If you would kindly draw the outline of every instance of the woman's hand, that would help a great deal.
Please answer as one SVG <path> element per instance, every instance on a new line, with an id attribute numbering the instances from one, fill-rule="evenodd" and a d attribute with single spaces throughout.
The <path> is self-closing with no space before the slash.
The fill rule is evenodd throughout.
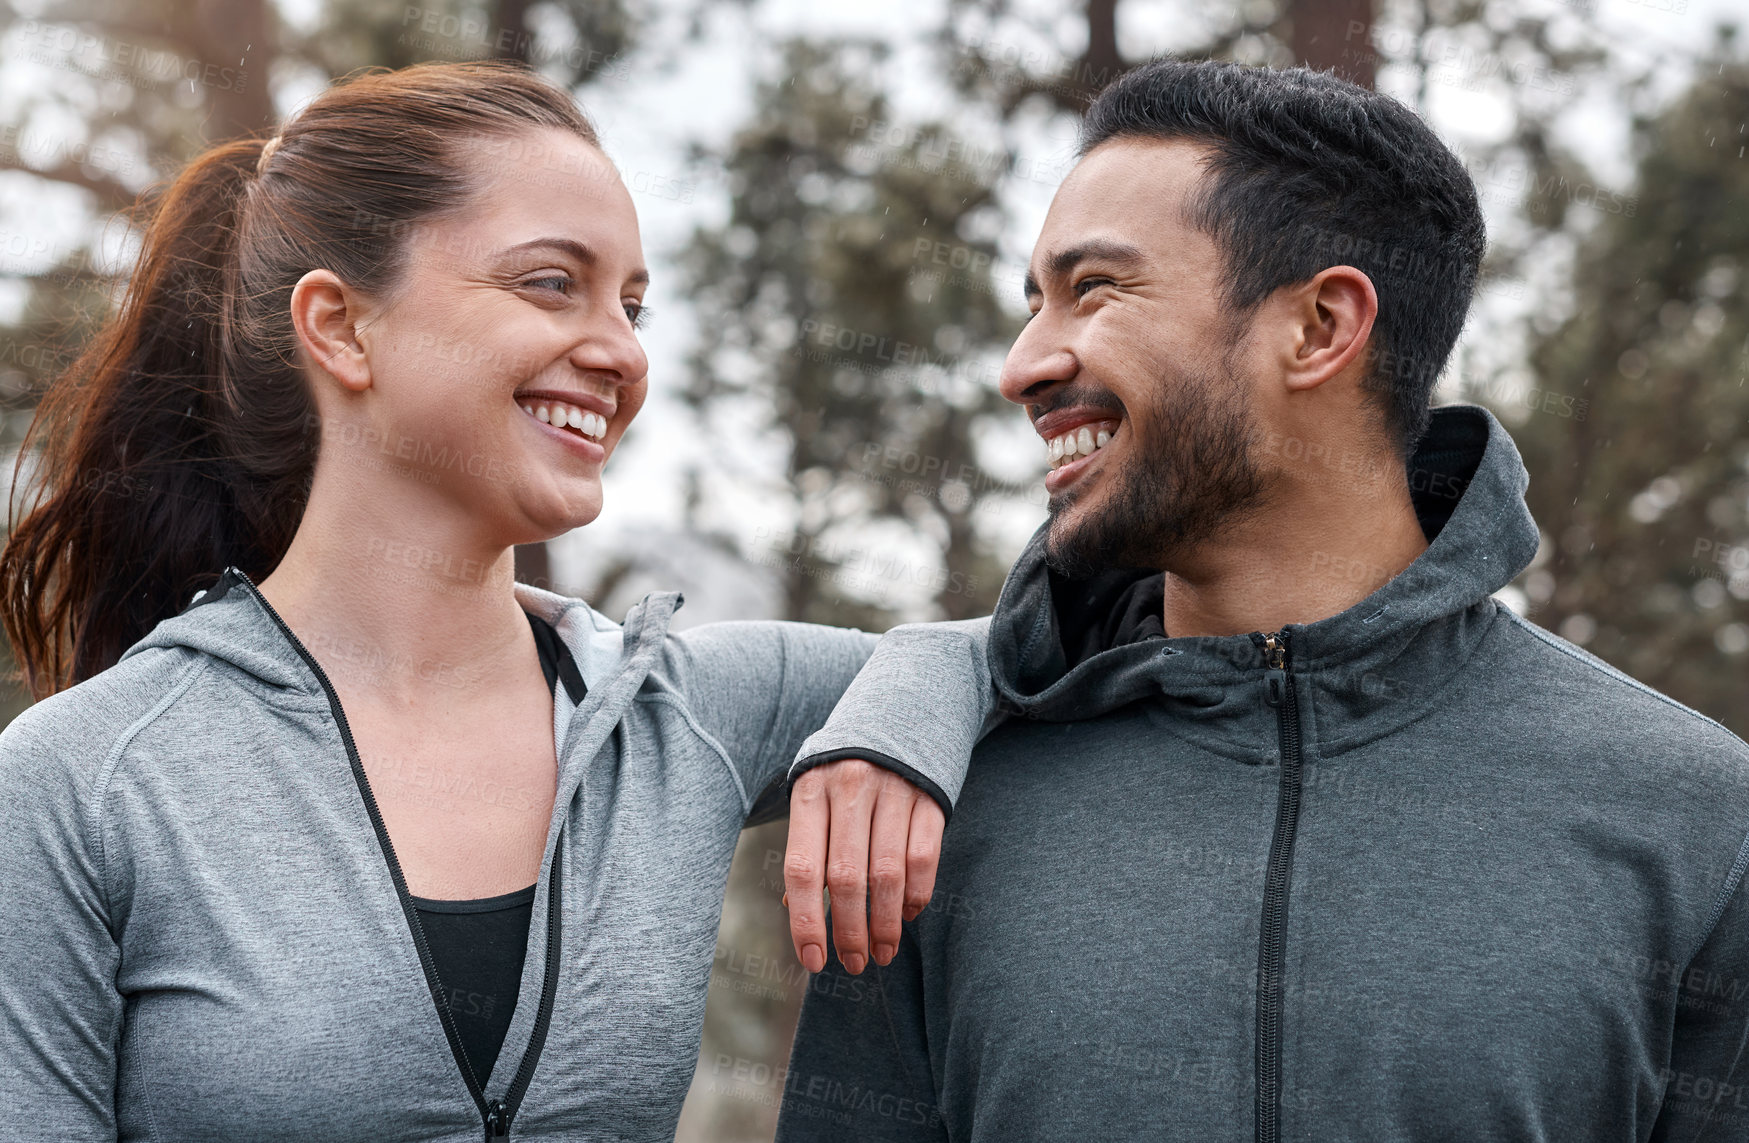
<path id="1" fill-rule="evenodd" d="M 833 935 L 841 962 L 853 976 L 865 968 L 871 938 L 875 963 L 887 965 L 896 953 L 902 922 L 918 915 L 932 896 L 946 818 L 933 798 L 897 774 L 861 760 L 847 759 L 817 765 L 798 778 L 791 793 L 788 849 L 785 862 L 785 894 L 797 956 L 809 972 L 820 972 L 826 960 L 823 888 L 831 892 Z"/>

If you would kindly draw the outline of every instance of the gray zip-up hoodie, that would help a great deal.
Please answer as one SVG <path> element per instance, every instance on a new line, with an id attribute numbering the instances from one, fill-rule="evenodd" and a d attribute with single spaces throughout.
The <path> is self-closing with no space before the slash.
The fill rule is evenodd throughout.
<path id="1" fill-rule="evenodd" d="M 987 669 L 907 693 L 915 718 L 1000 700 L 1016 714 L 979 745 L 947 835 L 935 895 L 888 966 L 851 978 L 833 961 L 807 993 L 785 1090 L 778 1140 L 1179 1141 L 1608 1141 L 1749 1140 L 1749 747 L 1722 727 L 1522 619 L 1490 597 L 1533 559 L 1539 535 L 1522 498 L 1527 476 L 1508 434 L 1485 409 L 1443 406 L 1410 466 L 1412 497 L 1431 546 L 1407 569 L 1342 614 L 1269 634 L 1180 638 L 1144 633 L 1073 661 L 1087 628 L 1159 603 L 1157 575 L 1068 583 L 1047 572 L 1037 536 L 1010 574 L 993 620 Z M 830 751 L 890 731 L 879 696 L 855 686 L 807 750 Z"/>
<path id="2" fill-rule="evenodd" d="M 125 653 L 118 665 L 23 712 L 0 737 L 0 1140 L 464 1142 L 492 1138 L 670 1141 L 694 1070 L 726 875 L 742 824 L 781 811 L 785 771 L 804 735 L 819 726 L 878 640 L 862 632 L 778 622 L 728 623 L 669 633 L 678 593 L 651 594 L 617 625 L 579 601 L 517 584 L 520 606 L 551 623 L 572 653 L 588 690 L 581 705 L 555 687 L 556 795 L 514 1017 L 491 1076 L 471 1075 L 342 711 L 317 662 L 358 648 L 304 649 L 242 574 L 232 571 Z M 918 726 L 885 740 L 889 761 L 951 803 L 967 753 L 944 751 Z M 977 647 L 958 628 L 910 626 L 888 636 L 908 649 L 894 661 L 967 660 Z"/>

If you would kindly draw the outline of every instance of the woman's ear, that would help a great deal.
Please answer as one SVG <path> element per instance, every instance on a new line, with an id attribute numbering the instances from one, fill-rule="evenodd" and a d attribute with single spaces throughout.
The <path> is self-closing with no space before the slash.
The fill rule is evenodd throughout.
<path id="1" fill-rule="evenodd" d="M 319 269 L 307 272 L 293 288 L 290 310 L 299 343 L 311 360 L 348 390 L 359 393 L 370 387 L 372 381 L 368 357 L 358 335 L 363 312 L 361 298 L 330 271 Z"/>

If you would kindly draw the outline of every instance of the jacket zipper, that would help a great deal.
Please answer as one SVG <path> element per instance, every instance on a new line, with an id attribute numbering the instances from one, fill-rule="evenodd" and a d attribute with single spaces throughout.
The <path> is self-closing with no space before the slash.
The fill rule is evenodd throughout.
<path id="1" fill-rule="evenodd" d="M 1257 976 L 1255 1067 L 1256 1075 L 1256 1143 L 1280 1143 L 1283 982 L 1287 920 L 1294 845 L 1301 802 L 1302 768 L 1299 716 L 1296 697 L 1288 675 L 1288 637 L 1285 629 L 1262 637 L 1267 659 L 1266 702 L 1277 711 L 1281 766 L 1276 820 L 1266 872 Z"/>
<path id="2" fill-rule="evenodd" d="M 504 1098 L 487 1100 L 482 1085 L 466 1055 L 420 921 L 338 697 L 323 669 L 242 569 L 232 569 L 279 628 L 321 684 L 342 737 L 349 763 L 386 861 L 453 1056 L 481 1116 L 486 1140 L 508 1138 L 511 1124 L 532 1077 L 547 1036 L 556 989 L 561 936 L 558 921 L 561 897 L 560 880 L 563 835 L 556 841 L 550 878 L 547 918 L 547 947 L 543 985 L 529 1044 Z"/>

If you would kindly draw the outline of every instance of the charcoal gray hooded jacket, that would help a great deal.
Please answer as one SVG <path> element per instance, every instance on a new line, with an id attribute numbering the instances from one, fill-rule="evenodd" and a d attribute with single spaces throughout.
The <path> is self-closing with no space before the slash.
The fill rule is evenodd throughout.
<path id="1" fill-rule="evenodd" d="M 850 978 L 834 960 L 808 992 L 785 1086 L 779 1141 L 1022 1141 L 1531 1141 L 1749 1140 L 1749 747 L 1720 726 L 1516 616 L 1491 596 L 1534 558 L 1539 535 L 1522 498 L 1527 476 L 1508 434 L 1482 408 L 1441 407 L 1409 470 L 1416 510 L 1432 545 L 1408 568 L 1344 613 L 1282 630 L 1273 664 L 1263 635 L 1120 640 L 1077 663 L 1064 651 L 1133 607 L 1160 607 L 1158 577 L 1068 583 L 1047 572 L 1037 536 L 1010 574 L 993 619 L 987 672 L 933 680 L 902 697 L 915 719 L 999 698 L 1017 714 L 979 744 L 946 839 L 935 896 L 889 964 Z M 893 731 L 876 697 L 855 686 L 807 749 L 829 751 Z"/>
<path id="2" fill-rule="evenodd" d="M 651 594 L 617 625 L 579 601 L 517 584 L 518 603 L 555 627 L 588 686 L 581 705 L 555 688 L 556 795 L 514 1017 L 491 1076 L 472 1076 L 339 704 L 318 664 L 321 657 L 369 652 L 336 645 L 312 657 L 241 574 L 233 572 L 127 651 L 115 667 L 26 709 L 0 736 L 0 1141 L 466 1141 L 495 1138 L 670 1141 L 695 1067 L 723 892 L 742 823 L 781 810 L 785 771 L 805 733 L 817 728 L 878 640 L 861 632 L 788 623 L 721 623 L 670 634 L 678 593 Z M 920 727 L 885 741 L 888 760 L 950 803 L 969 752 L 940 750 Z M 912 648 L 892 661 L 970 660 L 974 646 L 954 627 L 907 627 L 887 636 Z"/>

